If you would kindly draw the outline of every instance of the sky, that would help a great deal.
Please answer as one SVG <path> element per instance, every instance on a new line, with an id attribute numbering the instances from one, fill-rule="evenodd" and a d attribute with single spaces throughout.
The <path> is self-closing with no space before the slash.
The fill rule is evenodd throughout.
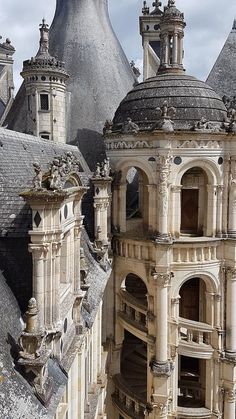
<path id="1" fill-rule="evenodd" d="M 185 58 L 184 63 L 187 73 L 195 76 L 200 79 L 205 80 L 215 61 L 232 27 L 233 21 L 236 16 L 236 4 L 235 0 L 224 0 L 224 2 L 213 0 L 176 0 L 176 5 L 185 15 L 185 20 L 187 24 L 184 43 L 185 53 Z M 14 71 L 16 91 L 21 82 L 21 78 L 19 74 L 21 70 L 23 60 L 30 58 L 36 54 L 38 47 L 38 41 L 39 37 L 38 26 L 42 18 L 45 17 L 48 23 L 51 23 L 55 10 L 56 0 L 42 0 L 38 1 L 26 0 L 0 0 L 0 34 L 4 41 L 8 36 L 16 49 Z M 141 13 L 143 0 L 108 0 L 110 15 L 113 27 L 129 61 L 133 60 L 139 64 L 142 60 L 142 49 L 141 38 L 139 34 L 139 22 L 138 18 Z M 151 6 L 153 0 L 147 0 L 148 5 Z M 164 5 L 168 2 L 165 0 Z"/>

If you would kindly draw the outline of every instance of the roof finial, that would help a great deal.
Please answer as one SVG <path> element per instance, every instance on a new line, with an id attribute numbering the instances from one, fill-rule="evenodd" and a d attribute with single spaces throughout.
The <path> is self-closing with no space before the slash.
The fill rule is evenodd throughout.
<path id="1" fill-rule="evenodd" d="M 168 7 L 172 7 L 175 6 L 175 0 L 168 0 Z"/>
<path id="2" fill-rule="evenodd" d="M 39 26 L 40 30 L 40 45 L 39 50 L 36 57 L 43 56 L 49 56 L 49 28 L 48 23 L 47 25 L 44 17 L 42 20 L 42 22 Z"/>
<path id="3" fill-rule="evenodd" d="M 233 27 L 232 25 L 232 30 L 235 30 L 236 32 L 236 18 L 234 18 Z"/>

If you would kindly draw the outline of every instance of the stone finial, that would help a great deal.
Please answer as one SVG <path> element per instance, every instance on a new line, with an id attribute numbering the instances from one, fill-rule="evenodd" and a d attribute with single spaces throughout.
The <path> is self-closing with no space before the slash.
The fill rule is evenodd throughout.
<path id="1" fill-rule="evenodd" d="M 104 125 L 103 132 L 104 136 L 106 134 L 112 133 L 112 128 L 113 124 L 112 120 L 106 120 Z"/>
<path id="2" fill-rule="evenodd" d="M 232 28 L 233 31 L 236 31 L 236 18 L 234 18 L 234 20 Z"/>
<path id="3" fill-rule="evenodd" d="M 158 119 L 157 121 L 151 129 L 152 131 L 155 129 L 161 129 L 166 132 L 174 132 L 174 124 L 172 120 L 170 119 L 173 118 L 176 114 L 176 108 L 172 107 L 168 107 L 168 105 L 167 101 L 164 101 L 162 106 L 156 108 Z"/>
<path id="4" fill-rule="evenodd" d="M 37 57 L 44 57 L 46 58 L 50 56 L 49 51 L 49 28 L 48 24 L 46 24 L 45 20 L 43 17 L 42 22 L 39 26 L 40 28 L 40 40 L 39 44 L 40 44 L 39 50 L 36 56 Z"/>
<path id="5" fill-rule="evenodd" d="M 175 5 L 175 0 L 168 0 L 168 7 L 174 7 Z"/>
<path id="6" fill-rule="evenodd" d="M 131 118 L 129 116 L 125 122 L 124 121 L 122 132 L 125 133 L 135 133 L 135 134 L 139 132 L 139 128 L 137 124 L 133 122 Z"/>
<path id="7" fill-rule="evenodd" d="M 143 15 L 149 15 L 149 7 L 147 6 L 147 2 L 145 1 L 143 1 L 143 5 L 142 12 Z"/>
<path id="8" fill-rule="evenodd" d="M 25 368 L 26 376 L 27 378 L 34 387 L 36 396 L 46 405 L 52 394 L 53 386 L 53 379 L 48 376 L 48 361 L 52 352 L 46 349 L 45 341 L 47 336 L 46 331 L 39 328 L 37 303 L 35 298 L 30 298 L 28 305 L 28 309 L 26 313 L 26 326 L 19 339 L 19 347 L 20 345 L 18 364 Z"/>
<path id="9" fill-rule="evenodd" d="M 130 63 L 131 68 L 134 74 L 136 81 L 138 81 L 138 77 L 139 78 L 141 74 L 139 69 L 137 69 L 139 68 L 135 66 L 135 62 L 132 60 Z"/>
<path id="10" fill-rule="evenodd" d="M 97 178 L 108 178 L 110 177 L 110 173 L 111 169 L 110 166 L 110 162 L 109 158 L 107 158 L 100 164 L 101 163 L 97 163 L 95 172 L 94 173 L 94 177 Z"/>
<path id="11" fill-rule="evenodd" d="M 160 8 L 162 5 L 162 4 L 159 0 L 155 0 L 152 4 L 153 8 L 154 6 L 154 11 L 152 12 L 153 14 L 158 13 L 160 12 Z"/>
<path id="12" fill-rule="evenodd" d="M 35 189 L 42 189 L 42 182 L 43 174 L 41 168 L 41 167 L 36 161 L 34 164 L 33 162 L 34 172 L 35 170 L 35 175 L 33 179 L 33 185 Z"/>

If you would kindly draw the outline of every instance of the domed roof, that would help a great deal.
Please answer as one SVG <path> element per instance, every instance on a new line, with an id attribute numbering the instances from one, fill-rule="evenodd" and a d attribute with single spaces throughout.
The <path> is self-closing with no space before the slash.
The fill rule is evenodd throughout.
<path id="1" fill-rule="evenodd" d="M 140 127 L 138 129 L 150 129 L 158 120 L 158 113 L 156 108 L 162 108 L 164 103 L 167 102 L 168 107 L 174 107 L 176 112 L 172 119 L 174 123 L 175 130 L 180 129 L 191 129 L 196 123 L 202 119 L 212 123 L 213 125 L 220 126 L 227 114 L 226 108 L 220 97 L 216 94 L 212 88 L 205 83 L 196 79 L 195 77 L 189 76 L 184 73 L 180 74 L 167 73 L 161 73 L 154 77 L 150 78 L 139 84 L 132 90 L 126 96 L 119 106 L 115 114 L 113 122 L 113 131 L 119 130 L 127 120 L 129 118 Z"/>

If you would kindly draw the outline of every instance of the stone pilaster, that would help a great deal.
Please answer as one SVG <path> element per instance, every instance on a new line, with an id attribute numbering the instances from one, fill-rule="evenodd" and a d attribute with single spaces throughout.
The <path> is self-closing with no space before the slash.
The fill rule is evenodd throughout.
<path id="1" fill-rule="evenodd" d="M 227 267 L 226 272 L 227 283 L 226 300 L 226 351 L 228 356 L 236 357 L 236 268 Z"/>

